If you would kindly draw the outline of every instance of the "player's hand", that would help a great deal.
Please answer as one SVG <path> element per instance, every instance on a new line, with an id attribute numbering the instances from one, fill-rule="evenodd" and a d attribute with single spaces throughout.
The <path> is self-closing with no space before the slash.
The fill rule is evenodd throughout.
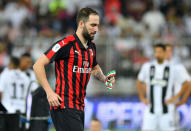
<path id="1" fill-rule="evenodd" d="M 176 99 L 173 97 L 168 100 L 166 101 L 165 102 L 166 105 L 171 104 L 175 104 L 176 107 L 178 107 L 185 103 L 184 101 L 175 101 L 178 99 Z"/>
<path id="2" fill-rule="evenodd" d="M 177 108 L 182 105 L 185 103 L 183 103 L 179 102 L 175 104 L 176 108 Z"/>
<path id="3" fill-rule="evenodd" d="M 106 77 L 105 84 L 106 88 L 110 90 L 111 90 L 115 81 L 115 77 L 114 76 L 116 75 L 116 71 L 114 70 L 113 70 L 109 72 Z"/>
<path id="4" fill-rule="evenodd" d="M 148 99 L 144 98 L 143 99 L 142 97 L 141 102 L 147 105 L 149 104 L 149 103 Z"/>
<path id="5" fill-rule="evenodd" d="M 55 107 L 60 105 L 59 99 L 61 101 L 63 101 L 59 95 L 52 91 L 49 91 L 47 94 L 47 98 L 50 106 L 51 106 Z"/>
<path id="6" fill-rule="evenodd" d="M 167 105 L 175 102 L 176 100 L 176 98 L 174 97 L 171 98 L 165 101 L 166 106 Z"/>

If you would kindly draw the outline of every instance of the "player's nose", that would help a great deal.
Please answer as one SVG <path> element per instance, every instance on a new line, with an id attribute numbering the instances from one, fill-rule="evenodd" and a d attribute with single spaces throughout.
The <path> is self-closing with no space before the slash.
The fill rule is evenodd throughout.
<path id="1" fill-rule="evenodd" d="M 99 29 L 97 25 L 94 29 L 95 33 L 98 32 Z"/>

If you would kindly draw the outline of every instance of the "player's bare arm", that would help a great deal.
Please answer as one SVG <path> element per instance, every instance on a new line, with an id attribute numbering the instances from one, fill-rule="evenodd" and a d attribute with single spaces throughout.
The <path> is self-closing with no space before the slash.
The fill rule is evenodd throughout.
<path id="1" fill-rule="evenodd" d="M 146 83 L 142 82 L 141 81 L 137 79 L 136 81 L 136 85 L 138 89 L 139 98 L 141 101 L 142 102 L 145 104 L 148 104 L 150 102 L 145 98 L 146 90 Z"/>
<path id="2" fill-rule="evenodd" d="M 182 85 L 182 87 L 180 91 L 173 97 L 166 101 L 166 104 L 174 103 L 175 102 L 182 96 L 182 99 L 176 103 L 176 106 L 179 106 L 185 103 L 189 97 L 190 96 L 191 88 L 191 82 L 189 81 L 185 81 Z"/>
<path id="3" fill-rule="evenodd" d="M 94 76 L 95 78 L 103 82 L 105 82 L 107 78 L 108 77 L 104 75 L 102 71 L 102 70 L 99 65 L 96 65 L 92 70 L 92 72 L 91 72 Z M 115 76 L 114 78 L 115 75 L 110 78 L 110 79 L 113 84 L 115 81 Z"/>
<path id="4" fill-rule="evenodd" d="M 115 81 L 115 77 L 114 76 L 116 75 L 116 71 L 114 70 L 110 71 L 107 75 L 107 76 L 104 75 L 99 65 L 96 65 L 93 69 L 91 73 L 93 74 L 95 78 L 103 82 L 105 82 L 105 85 L 107 89 L 111 90 Z"/>
<path id="5" fill-rule="evenodd" d="M 106 76 L 103 74 L 102 70 L 99 65 L 96 65 L 92 70 L 92 72 L 91 72 L 95 78 L 103 82 L 106 80 Z"/>
<path id="6" fill-rule="evenodd" d="M 191 82 L 190 81 L 186 81 L 185 85 L 182 87 L 183 91 L 182 97 L 180 101 L 177 102 L 179 103 L 176 103 L 176 107 L 177 107 L 185 103 L 188 99 L 190 95 L 191 91 Z"/>
<path id="7" fill-rule="evenodd" d="M 62 100 L 53 90 L 52 90 L 48 81 L 47 78 L 45 71 L 45 66 L 50 63 L 50 60 L 43 54 L 35 63 L 33 66 L 33 69 L 38 80 L 41 85 L 44 89 L 47 95 L 48 103 L 49 101 L 50 106 L 59 106 L 60 104 L 59 100 L 63 101 Z"/>
<path id="8" fill-rule="evenodd" d="M 189 88 L 186 88 L 181 100 L 179 101 L 178 102 L 177 104 L 176 102 L 176 107 L 180 106 L 185 103 L 188 99 L 190 95 L 191 91 L 191 86 L 187 87 Z"/>

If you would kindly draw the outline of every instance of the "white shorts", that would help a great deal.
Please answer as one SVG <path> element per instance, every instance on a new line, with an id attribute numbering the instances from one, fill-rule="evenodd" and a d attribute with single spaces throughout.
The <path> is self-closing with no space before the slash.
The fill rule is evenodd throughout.
<path id="1" fill-rule="evenodd" d="M 177 112 L 172 112 L 164 114 L 153 114 L 148 111 L 150 110 L 145 109 L 143 121 L 142 130 L 145 131 L 174 131 L 178 129 L 178 124 L 179 116 Z"/>

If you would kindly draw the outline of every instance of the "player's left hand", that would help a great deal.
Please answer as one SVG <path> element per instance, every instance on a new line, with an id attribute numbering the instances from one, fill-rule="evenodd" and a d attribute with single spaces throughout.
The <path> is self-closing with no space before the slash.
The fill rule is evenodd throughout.
<path id="1" fill-rule="evenodd" d="M 165 101 L 165 103 L 166 105 L 171 104 L 176 102 L 177 98 L 175 97 L 173 97 Z"/>
<path id="2" fill-rule="evenodd" d="M 109 72 L 106 77 L 105 84 L 106 88 L 110 90 L 112 89 L 113 85 L 115 82 L 115 77 L 114 76 L 116 75 L 116 71 L 114 70 L 113 70 Z"/>

